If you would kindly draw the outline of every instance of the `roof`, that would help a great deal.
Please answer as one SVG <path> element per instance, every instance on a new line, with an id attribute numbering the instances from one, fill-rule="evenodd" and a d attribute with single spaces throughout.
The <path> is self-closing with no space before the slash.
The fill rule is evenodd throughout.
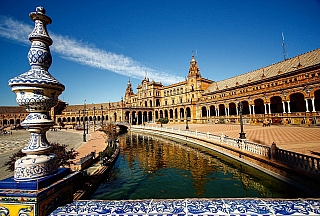
<path id="1" fill-rule="evenodd" d="M 16 113 L 27 113 L 26 108 L 22 106 L 0 106 L 0 114 Z"/>
<path id="2" fill-rule="evenodd" d="M 247 73 L 243 74 L 230 78 L 216 82 L 214 82 L 206 89 L 205 93 L 213 92 L 222 90 L 240 85 L 246 84 L 250 81 L 251 82 L 259 81 L 259 80 L 273 77 L 282 74 L 288 73 L 298 69 L 300 64 L 301 68 L 303 68 L 318 64 L 320 63 L 320 48 L 317 49 L 298 56 L 264 67 Z"/>

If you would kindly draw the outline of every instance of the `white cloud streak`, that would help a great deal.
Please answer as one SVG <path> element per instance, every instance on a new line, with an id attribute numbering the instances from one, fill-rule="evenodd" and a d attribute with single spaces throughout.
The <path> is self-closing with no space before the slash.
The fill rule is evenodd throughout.
<path id="1" fill-rule="evenodd" d="M 50 36 L 54 42 L 50 49 L 62 57 L 62 58 L 92 67 L 110 71 L 123 75 L 140 79 L 144 78 L 146 74 L 152 80 L 166 84 L 172 84 L 184 80 L 184 77 L 175 76 L 168 73 L 152 69 L 144 66 L 131 58 L 96 48 L 65 36 L 55 34 L 49 31 Z M 0 16 L 0 37 L 19 43 L 26 45 L 30 44 L 28 36 L 32 31 L 34 27 L 21 22 L 4 16 Z"/>

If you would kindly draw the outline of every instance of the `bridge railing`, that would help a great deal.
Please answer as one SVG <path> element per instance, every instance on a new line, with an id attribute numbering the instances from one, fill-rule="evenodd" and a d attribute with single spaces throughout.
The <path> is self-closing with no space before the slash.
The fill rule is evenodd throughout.
<path id="1" fill-rule="evenodd" d="M 143 126 L 137 125 L 133 127 L 147 130 L 160 131 L 165 132 L 172 135 L 180 135 L 193 138 L 209 141 L 210 143 L 214 143 L 232 147 L 241 151 L 249 152 L 255 155 L 261 156 L 267 159 L 275 161 L 280 162 L 287 165 L 307 172 L 316 174 L 320 174 L 320 158 L 293 152 L 286 150 L 281 149 L 277 147 L 274 143 L 270 146 L 265 145 L 248 141 L 229 137 L 223 134 L 219 135 L 214 134 L 196 131 L 187 130 L 183 130 L 175 128 L 162 127 L 154 126 Z"/>

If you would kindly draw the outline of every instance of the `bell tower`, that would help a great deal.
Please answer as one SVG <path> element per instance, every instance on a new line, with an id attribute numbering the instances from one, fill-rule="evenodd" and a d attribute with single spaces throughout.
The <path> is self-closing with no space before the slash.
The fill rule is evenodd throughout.
<path id="1" fill-rule="evenodd" d="M 126 90 L 124 100 L 125 98 L 125 102 L 126 104 L 130 103 L 129 104 L 131 103 L 130 98 L 134 93 L 133 92 L 132 86 L 129 78 L 129 81 L 128 81 Z"/>
<path id="2" fill-rule="evenodd" d="M 188 75 L 188 79 L 192 77 L 193 78 L 199 78 L 201 77 L 200 70 L 197 64 L 197 61 L 195 59 L 193 54 L 192 53 L 192 58 L 190 62 L 189 72 Z"/>

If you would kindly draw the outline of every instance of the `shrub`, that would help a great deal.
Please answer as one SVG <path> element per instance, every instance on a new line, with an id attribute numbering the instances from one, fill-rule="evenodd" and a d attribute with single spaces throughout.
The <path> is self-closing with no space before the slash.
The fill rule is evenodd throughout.
<path id="1" fill-rule="evenodd" d="M 158 119 L 158 123 L 159 122 L 162 124 L 167 124 L 169 122 L 168 118 L 162 118 Z"/>

